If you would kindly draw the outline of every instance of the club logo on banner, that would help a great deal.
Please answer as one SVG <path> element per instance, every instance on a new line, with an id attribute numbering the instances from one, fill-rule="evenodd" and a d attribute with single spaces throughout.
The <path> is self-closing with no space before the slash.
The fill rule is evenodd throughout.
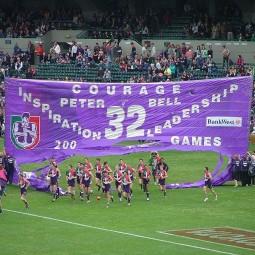
<path id="1" fill-rule="evenodd" d="M 11 122 L 10 129 L 11 139 L 16 148 L 30 150 L 36 147 L 38 144 L 40 140 L 40 117 L 38 116 L 30 116 L 30 112 L 22 112 L 24 113 L 20 116 L 14 115 L 11 116 Z"/>

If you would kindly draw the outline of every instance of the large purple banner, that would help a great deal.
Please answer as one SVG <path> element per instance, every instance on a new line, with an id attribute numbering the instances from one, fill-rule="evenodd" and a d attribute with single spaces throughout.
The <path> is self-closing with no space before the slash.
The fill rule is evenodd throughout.
<path id="1" fill-rule="evenodd" d="M 229 156 L 235 153 L 242 154 L 246 153 L 248 145 L 252 83 L 252 77 L 232 78 L 183 82 L 144 84 L 106 84 L 48 81 L 28 80 L 6 79 L 6 151 L 14 156 L 19 164 L 34 162 L 40 162 L 52 156 L 63 159 L 75 154 L 92 156 L 122 154 L 142 151 L 159 150 L 210 150 Z M 115 146 L 119 142 L 128 140 L 148 140 L 152 143 L 130 146 Z"/>

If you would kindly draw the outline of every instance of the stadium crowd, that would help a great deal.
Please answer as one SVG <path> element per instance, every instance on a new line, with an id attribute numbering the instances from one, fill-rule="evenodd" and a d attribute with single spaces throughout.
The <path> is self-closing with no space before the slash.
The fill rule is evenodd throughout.
<path id="1" fill-rule="evenodd" d="M 0 38 L 33 38 L 40 37 L 46 33 L 50 30 L 71 29 L 80 29 L 84 27 L 85 21 L 80 8 L 67 8 L 63 7 L 55 10 L 51 10 L 45 9 L 29 11 L 23 10 L 20 8 L 11 8 L 2 6 L 0 9 Z"/>
<path id="2" fill-rule="evenodd" d="M 80 70 L 86 70 L 90 68 L 98 69 L 97 81 L 111 81 L 111 69 L 129 73 L 140 73 L 131 77 L 131 80 L 124 80 L 121 82 L 161 82 L 177 80 L 181 77 L 181 80 L 185 80 L 196 79 L 195 74 L 202 74 L 204 78 L 217 77 L 229 77 L 253 75 L 253 67 L 246 64 L 243 56 L 239 55 L 235 61 L 231 57 L 231 52 L 223 44 L 222 49 L 222 64 L 214 61 L 213 49 L 211 45 L 206 49 L 204 42 L 194 50 L 193 45 L 187 45 L 183 42 L 182 45 L 167 44 L 165 49 L 160 49 L 160 54 L 157 55 L 156 49 L 153 43 L 150 45 L 144 44 L 142 48 L 141 55 L 137 55 L 137 50 L 133 42 L 130 45 L 130 53 L 124 55 L 118 41 L 113 41 L 109 40 L 100 45 L 96 43 L 93 49 L 87 46 L 83 47 L 75 42 L 70 45 L 69 52 L 64 54 L 56 41 L 49 52 L 45 52 L 41 43 L 36 46 L 29 40 L 26 51 L 22 51 L 16 42 L 12 56 L 0 52 L 0 58 L 1 78 L 7 77 L 32 78 L 36 75 L 36 69 L 34 65 L 34 60 L 37 56 L 39 65 L 50 65 L 48 64 L 63 65 L 74 64 Z"/>

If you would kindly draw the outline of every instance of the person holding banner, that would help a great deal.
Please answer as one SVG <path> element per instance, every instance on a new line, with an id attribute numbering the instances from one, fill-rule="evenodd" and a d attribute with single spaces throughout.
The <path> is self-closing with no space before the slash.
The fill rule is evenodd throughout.
<path id="1" fill-rule="evenodd" d="M 26 207 L 26 209 L 29 209 L 29 205 L 26 199 L 27 190 L 30 185 L 30 182 L 24 177 L 23 173 L 20 173 L 19 176 L 19 182 L 18 184 L 21 190 L 21 199 L 24 203 Z"/>
<path id="2" fill-rule="evenodd" d="M 2 213 L 3 212 L 2 207 L 2 203 L 1 199 L 4 193 L 4 190 L 6 186 L 7 182 L 7 174 L 1 163 L 0 166 L 0 213 Z"/>
<path id="3" fill-rule="evenodd" d="M 73 202 L 75 202 L 75 186 L 76 172 L 72 167 L 72 165 L 68 165 L 68 169 L 66 173 L 66 179 L 68 187 L 68 194 L 71 194 L 71 199 L 72 197 Z"/>
<path id="4" fill-rule="evenodd" d="M 251 155 L 250 153 L 250 159 L 248 173 L 248 185 L 250 185 L 255 186 L 255 151 L 253 151 Z"/>
<path id="5" fill-rule="evenodd" d="M 240 173 L 241 165 L 241 161 L 240 157 L 236 154 L 235 154 L 232 159 L 231 166 L 232 164 L 232 176 L 234 180 L 235 185 L 234 186 L 234 187 L 238 187 L 238 182 Z"/>
<path id="6" fill-rule="evenodd" d="M 214 194 L 215 198 L 216 201 L 218 199 L 217 195 L 212 186 L 212 176 L 210 172 L 209 171 L 208 167 L 205 167 L 204 169 L 204 173 L 205 183 L 203 187 L 203 191 L 205 195 L 204 203 L 205 202 L 209 199 L 208 198 L 207 192 L 206 191 L 208 187 L 213 194 Z"/>

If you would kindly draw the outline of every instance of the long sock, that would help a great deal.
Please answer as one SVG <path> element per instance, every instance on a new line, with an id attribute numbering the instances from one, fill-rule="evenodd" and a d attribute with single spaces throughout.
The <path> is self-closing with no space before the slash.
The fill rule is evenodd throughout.
<path id="1" fill-rule="evenodd" d="M 127 197 L 127 202 L 130 203 L 130 196 Z"/>
<path id="2" fill-rule="evenodd" d="M 130 195 L 134 194 L 133 193 L 133 190 L 131 188 L 130 190 Z"/>
<path id="3" fill-rule="evenodd" d="M 166 196 L 166 190 L 164 190 L 164 196 Z"/>
<path id="4" fill-rule="evenodd" d="M 60 196 L 60 190 L 58 186 L 57 189 L 57 196 Z"/>
<path id="5" fill-rule="evenodd" d="M 87 200 L 89 201 L 90 199 L 90 193 L 86 193 Z"/>
<path id="6" fill-rule="evenodd" d="M 149 192 L 147 191 L 146 193 L 146 197 L 149 198 Z"/>
<path id="7" fill-rule="evenodd" d="M 140 188 L 143 189 L 143 185 L 141 184 L 140 183 Z"/>
<path id="8" fill-rule="evenodd" d="M 118 191 L 118 197 L 121 198 L 121 192 Z"/>

